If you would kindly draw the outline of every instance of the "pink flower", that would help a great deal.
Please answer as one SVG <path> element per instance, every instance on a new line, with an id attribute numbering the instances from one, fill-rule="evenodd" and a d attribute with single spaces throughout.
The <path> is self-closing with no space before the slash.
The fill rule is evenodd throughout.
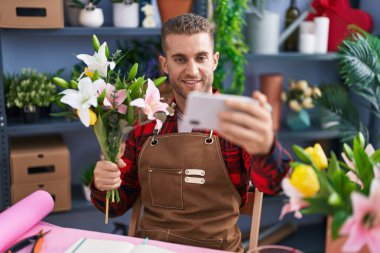
<path id="1" fill-rule="evenodd" d="M 299 211 L 309 205 L 309 203 L 303 200 L 303 194 L 294 187 L 290 182 L 288 178 L 284 178 L 282 181 L 282 187 L 284 191 L 285 195 L 289 196 L 289 203 L 285 204 L 282 209 L 281 211 L 280 218 L 279 217 L 280 221 L 287 213 L 294 212 L 294 217 L 299 219 L 302 218 L 302 213 Z"/>
<path id="2" fill-rule="evenodd" d="M 155 117 L 155 113 L 160 112 L 164 112 L 167 116 L 169 113 L 167 109 L 169 106 L 168 104 L 160 102 L 160 93 L 158 89 L 155 85 L 152 80 L 148 79 L 148 87 L 146 91 L 145 99 L 139 98 L 132 101 L 130 103 L 131 106 L 136 106 L 142 108 L 144 113 L 146 114 L 149 120 L 153 120 L 156 119 L 156 124 L 155 129 L 161 129 L 163 122 L 160 120 Z"/>
<path id="3" fill-rule="evenodd" d="M 351 201 L 353 205 L 353 214 L 347 220 L 340 230 L 341 235 L 348 235 L 348 239 L 341 249 L 346 252 L 355 252 L 360 250 L 363 246 L 367 244 L 368 248 L 371 252 L 377 252 L 380 247 L 380 180 L 374 179 L 371 185 L 370 195 L 368 198 L 360 193 L 354 192 L 351 195 Z"/>
<path id="4" fill-rule="evenodd" d="M 120 90 L 116 90 L 114 86 L 108 83 L 107 84 L 103 83 L 99 88 L 98 90 L 99 96 L 104 90 L 106 91 L 106 95 L 103 101 L 103 105 L 107 107 L 113 108 L 117 108 L 118 112 L 122 114 L 126 114 L 127 109 L 127 105 L 123 104 L 127 96 L 126 91 L 125 89 Z"/>

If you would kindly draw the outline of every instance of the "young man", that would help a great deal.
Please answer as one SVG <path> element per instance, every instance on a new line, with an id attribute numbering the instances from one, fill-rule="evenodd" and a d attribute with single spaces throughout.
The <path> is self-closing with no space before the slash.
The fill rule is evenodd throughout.
<path id="1" fill-rule="evenodd" d="M 252 96 L 260 101 L 260 105 L 255 105 L 229 101 L 228 106 L 238 111 L 223 112 L 220 116 L 221 131 L 217 133 L 210 131 L 192 131 L 182 120 L 187 95 L 193 90 L 212 93 L 213 73 L 217 66 L 219 56 L 218 52 L 214 52 L 213 27 L 208 20 L 198 15 L 186 14 L 168 20 L 162 28 L 162 46 L 164 54 L 160 58 L 160 62 L 172 85 L 176 107 L 175 115 L 167 118 L 158 136 L 152 137 L 155 123 L 139 126 L 130 133 L 127 140 L 124 155 L 117 165 L 107 161 L 99 161 L 96 166 L 92 186 L 92 200 L 96 207 L 104 212 L 105 191 L 119 188 L 121 200 L 118 204 L 110 203 L 110 216 L 119 216 L 126 212 L 133 204 L 138 196 L 141 196 L 144 212 L 139 231 L 141 237 L 203 247 L 242 252 L 240 231 L 237 225 L 239 207 L 245 204 L 249 179 L 261 191 L 268 194 L 276 194 L 280 189 L 280 181 L 288 173 L 290 157 L 276 140 L 272 128 L 271 114 L 265 109 L 266 97 L 257 91 Z"/>

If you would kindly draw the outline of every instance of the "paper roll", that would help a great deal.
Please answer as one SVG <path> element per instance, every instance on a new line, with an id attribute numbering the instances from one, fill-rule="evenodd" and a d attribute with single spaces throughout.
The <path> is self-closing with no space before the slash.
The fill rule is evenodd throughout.
<path id="1" fill-rule="evenodd" d="M 327 17 L 318 17 L 314 18 L 314 24 L 315 44 L 315 53 L 327 53 L 328 44 L 329 24 L 329 18 Z"/>
<path id="2" fill-rule="evenodd" d="M 313 54 L 315 51 L 315 35 L 310 33 L 303 33 L 305 34 L 300 34 L 300 36 L 299 51 L 302 53 L 309 54 Z"/>
<path id="3" fill-rule="evenodd" d="M 38 190 L 18 202 L 11 207 L 0 213 L 0 252 L 4 251 L 19 240 L 21 236 L 34 226 L 39 222 L 53 210 L 54 205 L 54 201 L 51 195 L 47 191 Z"/>

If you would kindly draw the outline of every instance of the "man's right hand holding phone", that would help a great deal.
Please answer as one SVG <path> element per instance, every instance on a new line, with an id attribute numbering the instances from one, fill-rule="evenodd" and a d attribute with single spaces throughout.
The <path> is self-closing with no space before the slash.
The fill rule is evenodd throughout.
<path id="1" fill-rule="evenodd" d="M 252 103 L 237 101 L 226 101 L 226 106 L 232 110 L 219 112 L 220 120 L 220 127 L 219 131 L 220 135 L 229 141 L 245 149 L 248 153 L 258 155 L 267 155 L 271 150 L 274 143 L 274 133 L 273 131 L 271 114 L 269 110 L 267 110 L 267 100 L 265 95 L 260 92 L 256 91 L 251 94 L 253 98 L 259 101 L 259 105 Z"/>

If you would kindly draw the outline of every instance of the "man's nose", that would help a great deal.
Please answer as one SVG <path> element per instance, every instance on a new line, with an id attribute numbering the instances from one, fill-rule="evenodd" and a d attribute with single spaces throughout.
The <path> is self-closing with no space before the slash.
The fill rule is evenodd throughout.
<path id="1" fill-rule="evenodd" d="M 188 74 L 194 76 L 198 74 L 199 73 L 198 64 L 194 61 L 190 60 L 192 61 L 189 61 L 186 67 L 186 74 Z"/>

